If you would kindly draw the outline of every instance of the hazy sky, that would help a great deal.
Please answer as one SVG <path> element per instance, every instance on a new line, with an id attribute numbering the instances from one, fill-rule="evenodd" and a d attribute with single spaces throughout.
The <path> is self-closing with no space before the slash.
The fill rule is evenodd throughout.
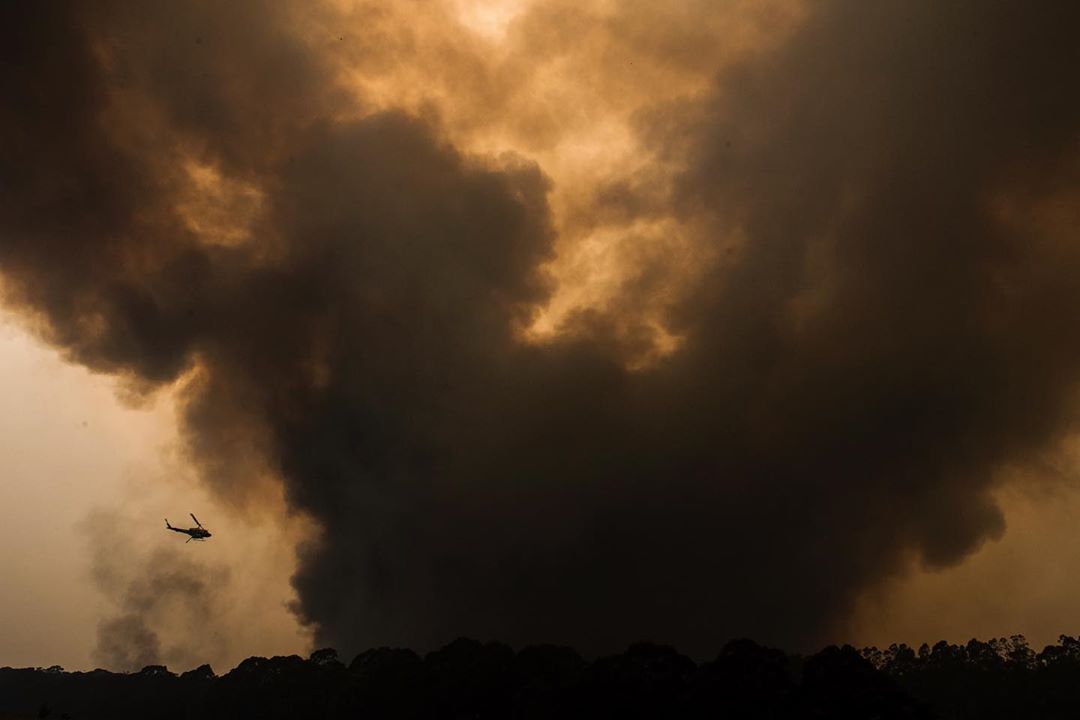
<path id="1" fill-rule="evenodd" d="M 736 634 L 800 651 L 837 640 L 881 643 L 1024 633 L 1041 643 L 1069 631 L 1080 586 L 1069 579 L 1080 500 L 1076 484 L 1080 343 L 1070 321 L 1080 310 L 1080 106 L 1065 69 L 1080 65 L 1076 8 L 1055 2 L 651 2 L 488 0 L 183 3 L 152 5 L 72 1 L 0 9 L 0 82 L 11 101 L 0 109 L 0 280 L 3 284 L 1 499 L 15 514 L 3 527 L 0 662 L 132 668 L 159 661 L 176 668 L 330 644 L 349 654 L 380 643 L 428 649 L 456 637 L 573 644 L 592 654 L 647 637 L 705 656 Z M 193 511 L 214 531 L 212 542 L 188 545 L 160 527 Z"/>
<path id="2" fill-rule="evenodd" d="M 7 314 L 0 314 L 0 393 L 5 400 L 0 419 L 0 455 L 3 471 L 0 500 L 9 512 L 0 527 L 0 575 L 5 579 L 0 588 L 0 665 L 22 666 L 59 664 L 69 669 L 87 669 L 104 664 L 94 655 L 100 624 L 121 614 L 128 585 L 109 593 L 95 576 L 104 566 L 132 581 L 139 563 L 185 538 L 163 530 L 165 514 L 181 528 L 191 525 L 186 513 L 193 511 L 226 541 L 213 546 L 189 544 L 185 549 L 214 580 L 227 567 L 229 575 L 220 591 L 225 598 L 213 607 L 221 618 L 201 618 L 191 626 L 171 607 L 155 628 L 182 668 L 208 662 L 223 670 L 252 654 L 282 654 L 307 651 L 310 641 L 285 607 L 293 595 L 289 586 L 294 538 L 283 518 L 248 524 L 238 521 L 195 484 L 177 451 L 174 413 L 167 395 L 138 408 L 120 402 L 112 380 L 66 362 Z M 201 636 L 225 631 L 229 637 L 207 645 Z M 200 653 L 184 657 L 185 647 L 199 647 Z"/>

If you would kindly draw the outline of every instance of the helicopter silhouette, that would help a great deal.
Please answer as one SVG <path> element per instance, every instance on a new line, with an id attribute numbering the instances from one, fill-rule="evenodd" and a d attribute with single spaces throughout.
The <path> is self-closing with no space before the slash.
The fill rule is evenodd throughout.
<path id="1" fill-rule="evenodd" d="M 186 534 L 190 536 L 185 543 L 195 539 L 201 541 L 213 536 L 210 532 L 204 528 L 194 515 L 190 514 L 197 527 L 185 529 L 172 526 L 166 518 L 165 520 L 167 529 L 180 533 Z"/>

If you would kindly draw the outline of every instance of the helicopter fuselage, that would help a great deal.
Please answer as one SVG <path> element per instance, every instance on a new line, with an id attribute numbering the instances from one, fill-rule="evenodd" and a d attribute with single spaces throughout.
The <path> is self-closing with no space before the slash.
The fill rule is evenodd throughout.
<path id="1" fill-rule="evenodd" d="M 178 528 L 171 525 L 166 518 L 166 528 L 173 531 L 184 534 L 189 535 L 189 540 L 204 540 L 212 536 L 210 532 L 201 526 L 196 519 L 197 527 L 189 528 Z"/>

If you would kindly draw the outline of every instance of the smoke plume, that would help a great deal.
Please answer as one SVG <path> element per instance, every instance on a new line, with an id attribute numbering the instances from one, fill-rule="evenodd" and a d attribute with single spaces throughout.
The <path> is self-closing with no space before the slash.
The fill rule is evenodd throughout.
<path id="1" fill-rule="evenodd" d="M 106 2 L 3 5 L 0 117 L 0 259 L 5 299 L 76 362 L 126 378 L 136 392 L 178 383 L 190 455 L 213 490 L 239 504 L 256 501 L 263 470 L 283 482 L 290 507 L 315 519 L 321 534 L 300 550 L 297 615 L 343 653 L 383 643 L 428 648 L 460 635 L 611 650 L 642 637 L 705 653 L 735 634 L 798 648 L 835 637 L 859 592 L 896 572 L 913 553 L 931 566 L 958 562 L 1005 526 L 991 495 L 1003 467 L 1026 464 L 1074 430 L 1080 342 L 1070 323 L 1080 309 L 1080 247 L 1077 243 L 1080 102 L 1069 69 L 1080 67 L 1077 5 L 1002 1 L 938 4 L 817 2 L 778 22 L 777 39 L 723 32 L 710 3 L 679 4 L 666 18 L 648 2 L 576 15 L 558 3 L 527 8 L 511 22 L 503 47 L 481 43 L 440 4 L 401 8 L 246 2 L 134 6 Z M 551 161 L 584 124 L 603 123 L 572 104 L 529 102 L 514 87 L 573 81 L 578 73 L 544 74 L 560 63 L 581 63 L 598 108 L 624 121 L 635 157 L 588 174 Z M 565 299 L 561 260 L 604 233 L 615 238 L 609 269 L 600 295 L 565 308 L 544 334 L 532 332 L 546 309 Z M 479 152 L 495 136 L 512 138 L 513 154 Z M 149 642 L 136 615 L 112 623 Z M 580 48 L 559 40 L 579 28 Z"/>
<path id="2" fill-rule="evenodd" d="M 97 641 L 92 653 L 93 660 L 101 666 L 124 671 L 137 671 L 148 665 L 166 665 L 176 668 L 194 667 L 210 656 L 221 656 L 228 643 L 229 609 L 226 602 L 231 578 L 229 567 L 212 562 L 200 562 L 189 553 L 161 546 L 146 553 L 128 530 L 136 520 L 114 512 L 94 511 L 88 517 L 83 527 L 93 551 L 92 580 L 111 606 L 109 615 L 101 620 L 97 629 Z"/>

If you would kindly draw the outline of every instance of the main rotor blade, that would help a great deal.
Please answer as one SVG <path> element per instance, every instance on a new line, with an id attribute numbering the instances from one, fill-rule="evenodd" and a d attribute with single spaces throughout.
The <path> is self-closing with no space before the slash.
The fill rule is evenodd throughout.
<path id="1" fill-rule="evenodd" d="M 193 514 L 194 513 L 189 513 L 195 522 L 198 527 L 202 528 L 202 526 L 197 519 Z"/>

